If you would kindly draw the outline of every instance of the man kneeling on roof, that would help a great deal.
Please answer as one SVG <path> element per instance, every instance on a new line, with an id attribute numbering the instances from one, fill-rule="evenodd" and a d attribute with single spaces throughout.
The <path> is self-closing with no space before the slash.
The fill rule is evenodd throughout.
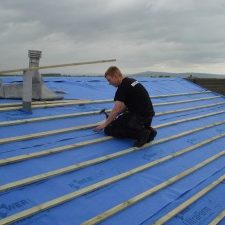
<path id="1" fill-rule="evenodd" d="M 151 100 L 149 95 L 147 91 L 142 84 L 140 84 L 137 80 L 123 76 L 120 70 L 117 67 L 113 66 L 109 67 L 105 73 L 105 77 L 108 81 L 110 85 L 112 85 L 117 88 L 114 99 L 115 103 L 114 106 L 107 119 L 99 125 L 93 130 L 100 131 L 104 129 L 105 134 L 116 137 L 124 138 L 128 138 L 137 139 L 134 143 L 134 147 L 140 147 L 154 139 L 157 133 L 151 126 L 152 119 L 155 114 Z"/>

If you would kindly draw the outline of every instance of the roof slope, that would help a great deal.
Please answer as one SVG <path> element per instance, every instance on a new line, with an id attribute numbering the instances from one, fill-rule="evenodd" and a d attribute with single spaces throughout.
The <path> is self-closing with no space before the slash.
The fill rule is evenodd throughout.
<path id="1" fill-rule="evenodd" d="M 20 110 L 20 101 L 1 101 L 0 112 L 0 225 L 6 224 L 35 225 L 66 225 L 87 224 L 122 225 L 172 224 L 208 224 L 215 219 L 225 225 L 225 197 L 225 174 L 225 100 L 224 96 L 211 92 L 180 78 L 137 78 L 148 90 L 152 98 L 156 114 L 153 120 L 153 127 L 157 128 L 158 134 L 155 140 L 141 148 L 132 148 L 133 140 L 107 137 L 102 133 L 97 133 L 92 130 L 99 121 L 105 118 L 99 111 L 104 108 L 110 109 L 115 90 L 101 77 L 84 78 L 80 77 L 71 78 L 47 78 L 47 84 L 52 88 L 66 93 L 65 100 L 61 101 L 44 103 L 34 103 L 34 109 L 32 114 L 26 114 Z M 74 99 L 82 99 L 85 101 L 74 101 Z"/>

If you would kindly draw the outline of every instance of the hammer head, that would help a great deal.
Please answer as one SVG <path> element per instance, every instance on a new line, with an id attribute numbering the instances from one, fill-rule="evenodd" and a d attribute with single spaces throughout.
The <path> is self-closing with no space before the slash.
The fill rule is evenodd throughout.
<path id="1" fill-rule="evenodd" d="M 100 112 L 101 115 L 103 113 L 106 117 L 107 118 L 108 118 L 108 114 L 106 113 L 106 109 L 102 109 Z"/>

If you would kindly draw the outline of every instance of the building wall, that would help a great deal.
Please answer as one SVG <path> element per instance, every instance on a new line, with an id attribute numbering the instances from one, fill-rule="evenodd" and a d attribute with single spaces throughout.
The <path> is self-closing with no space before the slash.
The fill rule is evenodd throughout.
<path id="1" fill-rule="evenodd" d="M 225 95 L 225 79 L 221 79 L 207 78 L 188 78 L 187 80 L 193 81 L 192 82 L 197 84 L 212 91 Z"/>

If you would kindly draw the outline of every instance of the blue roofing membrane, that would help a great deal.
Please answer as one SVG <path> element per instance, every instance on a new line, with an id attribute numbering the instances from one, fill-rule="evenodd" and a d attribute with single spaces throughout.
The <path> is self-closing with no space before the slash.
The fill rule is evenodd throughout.
<path id="1" fill-rule="evenodd" d="M 177 225 L 210 224 L 213 220 L 218 219 L 218 224 L 225 224 L 225 97 L 216 93 L 211 92 L 181 78 L 158 78 L 138 77 L 137 79 L 146 87 L 150 94 L 156 113 L 152 125 L 159 131 L 156 139 L 151 143 L 141 148 L 132 148 L 133 140 L 128 139 L 108 138 L 102 132 L 97 133 L 92 130 L 96 123 L 104 119 L 104 115 L 92 111 L 98 111 L 104 108 L 110 109 L 114 102 L 109 102 L 66 105 L 62 102 L 60 106 L 46 108 L 50 103 L 45 103 L 45 108 L 34 108 L 32 114 L 28 114 L 20 110 L 21 106 L 13 109 L 7 108 L 4 104 L 20 103 L 20 100 L 0 100 L 0 225 L 7 224 L 34 225 L 71 225 L 84 224 L 129 225 L 166 224 Z M 45 79 L 46 84 L 54 90 L 65 93 L 65 99 L 70 102 L 74 99 L 91 100 L 103 100 L 113 99 L 115 90 L 101 77 L 59 77 Z M 5 78 L 5 82 L 18 82 L 21 78 Z M 75 114 L 69 117 L 52 119 L 51 116 Z M 47 116 L 51 117 L 41 121 L 31 121 L 26 119 L 42 118 Z M 90 115 L 78 115 L 88 111 Z M 18 122 L 12 126 L 11 121 Z"/>

